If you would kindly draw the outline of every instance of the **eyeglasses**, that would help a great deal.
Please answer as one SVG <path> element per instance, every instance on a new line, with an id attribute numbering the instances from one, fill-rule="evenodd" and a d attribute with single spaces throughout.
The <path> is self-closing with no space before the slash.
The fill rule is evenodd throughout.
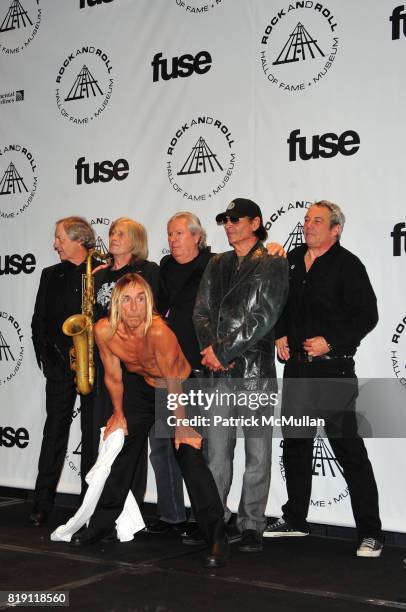
<path id="1" fill-rule="evenodd" d="M 242 217 L 233 217 L 224 215 L 217 221 L 217 225 L 224 225 L 229 222 L 230 222 L 233 224 L 238 224 L 240 221 Z"/>

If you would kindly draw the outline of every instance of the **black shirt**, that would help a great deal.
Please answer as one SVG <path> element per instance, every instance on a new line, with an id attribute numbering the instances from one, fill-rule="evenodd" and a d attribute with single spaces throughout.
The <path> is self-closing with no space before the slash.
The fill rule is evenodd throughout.
<path id="1" fill-rule="evenodd" d="M 289 269 L 289 292 L 288 301 L 282 316 L 276 327 L 276 339 L 287 335 L 290 351 L 303 351 L 303 343 L 306 339 L 321 335 L 332 347 L 331 355 L 353 355 L 362 340 L 376 325 L 378 318 L 376 297 L 365 268 L 361 261 L 337 242 L 324 254 L 314 261 L 308 272 L 306 272 L 304 257 L 308 246 L 303 245 L 288 253 Z"/>
<path id="2" fill-rule="evenodd" d="M 144 260 L 140 260 L 129 264 L 115 271 L 110 267 L 104 269 L 96 273 L 94 278 L 95 294 L 95 321 L 102 317 L 108 316 L 111 294 L 116 283 L 121 277 L 128 273 L 136 273 L 143 277 L 149 284 L 152 290 L 155 302 L 157 301 L 157 297 L 159 284 L 159 268 L 155 263 Z"/>
<path id="3" fill-rule="evenodd" d="M 197 293 L 203 273 L 212 255 L 211 250 L 207 247 L 200 251 L 197 257 L 190 262 L 182 264 L 178 263 L 171 255 L 165 256 L 160 263 L 160 278 L 161 282 L 159 296 L 159 311 L 177 337 L 178 341 L 185 356 L 193 369 L 202 369 L 200 350 L 193 323 L 192 317 Z"/>

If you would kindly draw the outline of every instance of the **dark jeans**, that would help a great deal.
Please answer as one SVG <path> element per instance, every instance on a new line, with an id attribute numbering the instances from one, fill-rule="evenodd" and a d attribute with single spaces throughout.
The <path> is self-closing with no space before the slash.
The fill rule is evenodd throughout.
<path id="1" fill-rule="evenodd" d="M 343 468 L 343 475 L 348 485 L 354 518 L 359 538 L 372 537 L 383 541 L 379 515 L 378 492 L 371 464 L 362 438 L 358 435 L 355 411 L 358 386 L 353 359 L 340 359 L 299 363 L 290 358 L 285 367 L 282 409 L 283 416 L 297 416 L 323 417 L 326 423 L 325 431 L 337 460 Z M 298 432 L 284 430 L 283 456 L 288 500 L 282 508 L 283 518 L 298 530 L 308 530 L 306 521 L 311 495 L 313 460 L 313 439 L 316 432 L 314 428 L 309 428 L 304 433 L 305 437 L 300 437 Z"/>
<path id="2" fill-rule="evenodd" d="M 128 428 L 128 435 L 125 439 L 124 446 L 114 462 L 100 499 L 88 526 L 107 530 L 114 527 L 114 523 L 122 511 L 133 477 L 139 458 L 155 419 L 154 401 L 155 397 L 155 389 L 144 382 L 142 390 L 137 382 L 137 394 L 132 394 L 131 389 L 131 376 L 126 376 L 125 381 L 124 407 Z M 212 538 L 214 529 L 222 523 L 223 507 L 213 477 L 204 460 L 202 451 L 182 443 L 176 453 L 176 457 L 189 494 L 194 514 L 199 525 L 209 542 Z"/>
<path id="3" fill-rule="evenodd" d="M 186 513 L 184 501 L 183 480 L 179 465 L 175 455 L 175 451 L 171 439 L 156 436 L 153 427 L 149 433 L 150 453 L 150 461 L 154 471 L 157 491 L 157 514 L 161 520 L 173 524 L 180 523 L 186 521 Z"/>

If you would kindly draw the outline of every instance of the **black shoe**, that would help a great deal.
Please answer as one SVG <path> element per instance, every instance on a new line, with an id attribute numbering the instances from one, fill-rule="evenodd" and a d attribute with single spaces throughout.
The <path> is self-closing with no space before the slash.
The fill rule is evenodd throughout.
<path id="1" fill-rule="evenodd" d="M 117 534 L 116 528 L 114 528 L 101 538 L 101 542 L 104 543 L 120 543 L 120 541 Z"/>
<path id="2" fill-rule="evenodd" d="M 197 527 L 195 522 L 191 523 L 187 521 L 182 521 L 184 522 L 175 523 L 171 524 L 172 530 L 178 535 L 182 537 L 184 537 L 188 536 L 191 532 L 195 531 Z"/>
<path id="3" fill-rule="evenodd" d="M 241 552 L 259 552 L 263 550 L 262 535 L 255 530 L 249 529 L 243 531 L 241 541 L 238 547 Z"/>
<path id="4" fill-rule="evenodd" d="M 205 540 L 201 531 L 198 527 L 193 532 L 182 538 L 182 543 L 187 545 L 194 546 L 202 546 L 206 544 L 206 540 Z M 235 543 L 241 541 L 242 535 L 237 529 L 235 525 L 226 524 L 226 530 L 229 544 Z"/>
<path id="5" fill-rule="evenodd" d="M 196 528 L 193 532 L 186 536 L 182 538 L 182 543 L 191 546 L 201 546 L 206 545 L 206 541 L 204 538 L 202 531 L 198 528 Z"/>
<path id="6" fill-rule="evenodd" d="M 169 523 L 161 519 L 159 519 L 154 522 L 150 524 L 145 527 L 145 532 L 158 535 L 167 533 L 171 531 L 181 534 L 186 531 L 188 525 L 187 521 L 176 523 Z"/>
<path id="7" fill-rule="evenodd" d="M 145 526 L 145 532 L 153 534 L 164 534 L 170 531 L 172 527 L 173 526 L 169 523 L 160 519 L 159 519 L 154 522 L 150 524 Z"/>
<path id="8" fill-rule="evenodd" d="M 215 542 L 211 547 L 209 555 L 205 559 L 204 563 L 204 567 L 209 568 L 216 568 L 225 566 L 229 555 L 229 545 L 227 535 L 225 535 L 223 539 Z"/>
<path id="9" fill-rule="evenodd" d="M 81 530 L 73 535 L 70 544 L 77 547 L 83 546 L 90 545 L 97 542 L 101 540 L 111 533 L 111 529 L 105 529 L 89 527 L 87 529 Z"/>
<path id="10" fill-rule="evenodd" d="M 180 525 L 181 524 L 177 524 L 175 531 L 179 534 L 182 539 L 188 537 L 198 529 L 197 525 L 195 521 L 186 521 L 186 522 L 182 524 L 184 525 L 182 530 L 178 529 L 178 525 Z"/>
<path id="11" fill-rule="evenodd" d="M 226 531 L 228 536 L 228 540 L 230 544 L 235 543 L 241 541 L 242 537 L 241 531 L 240 533 L 235 523 L 230 523 L 229 521 L 226 526 Z"/>
<path id="12" fill-rule="evenodd" d="M 268 523 L 263 534 L 263 537 L 301 537 L 309 535 L 309 530 L 303 530 L 297 529 L 291 525 L 286 521 L 282 518 L 280 518 Z"/>
<path id="13" fill-rule="evenodd" d="M 40 527 L 43 523 L 45 523 L 48 517 L 48 512 L 43 510 L 35 510 L 37 509 L 33 510 L 29 516 L 29 521 L 32 525 L 36 527 Z"/>

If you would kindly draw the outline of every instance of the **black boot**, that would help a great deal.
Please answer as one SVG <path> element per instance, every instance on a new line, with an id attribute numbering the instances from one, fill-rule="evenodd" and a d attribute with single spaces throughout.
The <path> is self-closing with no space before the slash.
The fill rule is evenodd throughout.
<path id="1" fill-rule="evenodd" d="M 101 540 L 111 533 L 112 528 L 105 529 L 92 527 L 87 527 L 86 529 L 80 530 L 73 535 L 69 545 L 73 546 L 77 546 L 77 547 L 90 545 L 95 543 Z"/>
<path id="2" fill-rule="evenodd" d="M 229 555 L 229 545 L 227 533 L 225 527 L 224 521 L 222 520 L 208 526 L 209 539 L 208 544 L 209 542 L 210 551 L 204 562 L 204 567 L 209 568 L 215 568 L 225 566 Z"/>
<path id="3" fill-rule="evenodd" d="M 46 522 L 48 517 L 48 512 L 44 510 L 39 510 L 35 508 L 33 508 L 33 509 L 29 516 L 29 521 L 33 526 L 38 527 L 42 526 L 42 524 Z"/>

